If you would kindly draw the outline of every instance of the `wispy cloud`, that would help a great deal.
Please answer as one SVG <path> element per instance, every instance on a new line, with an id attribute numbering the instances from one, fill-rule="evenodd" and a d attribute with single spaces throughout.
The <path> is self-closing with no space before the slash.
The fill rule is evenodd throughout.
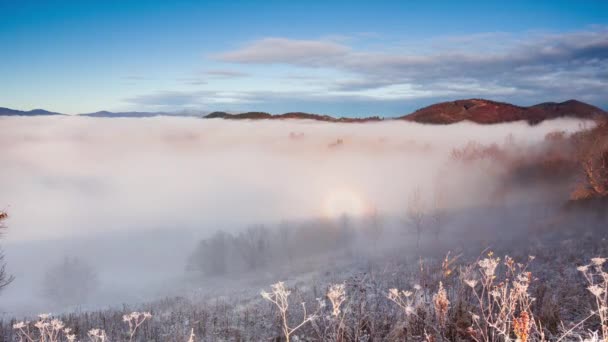
<path id="1" fill-rule="evenodd" d="M 162 91 L 151 94 L 140 95 L 124 99 L 125 102 L 136 104 L 151 106 L 165 106 L 169 107 L 176 106 L 185 106 L 190 105 L 203 104 L 207 96 L 207 92 L 191 92 L 169 91 Z"/>
<path id="2" fill-rule="evenodd" d="M 141 75 L 128 75 L 120 77 L 121 82 L 120 83 L 127 85 L 135 85 L 140 84 L 143 82 L 148 82 L 154 80 L 154 78 L 152 77 Z"/>
<path id="3" fill-rule="evenodd" d="M 198 77 L 184 77 L 186 78 L 181 78 L 177 79 L 178 82 L 183 83 L 189 85 L 203 85 L 208 84 L 208 81 Z"/>
<path id="4" fill-rule="evenodd" d="M 203 73 L 206 75 L 213 78 L 234 78 L 249 77 L 250 75 L 249 73 L 241 72 L 242 71 L 228 70 L 210 70 Z"/>
<path id="5" fill-rule="evenodd" d="M 220 104 L 287 103 L 315 102 L 319 103 L 342 102 L 372 103 L 420 100 L 424 99 L 443 100 L 468 97 L 485 97 L 522 104 L 530 104 L 550 100 L 558 101 L 575 98 L 601 105 L 608 105 L 605 98 L 608 87 L 608 27 L 592 27 L 586 30 L 562 33 L 531 32 L 521 35 L 499 32 L 482 33 L 465 36 L 445 36 L 431 39 L 424 49 L 406 49 L 406 45 L 382 43 L 385 49 L 356 46 L 357 40 L 323 38 L 318 40 L 302 40 L 283 38 L 266 38 L 250 42 L 235 50 L 214 55 L 215 61 L 239 65 L 239 71 L 229 68 L 208 70 L 202 73 L 202 77 L 187 79 L 187 83 L 192 85 L 207 84 L 204 91 L 182 91 L 160 92 L 128 98 L 128 103 L 159 106 L 211 106 Z M 272 68 L 279 64 L 283 74 L 273 84 L 271 79 L 258 89 L 240 89 L 236 83 L 227 89 L 213 89 L 213 79 L 228 80 L 256 76 L 243 71 L 246 67 Z M 278 84 L 289 84 L 292 88 L 276 89 Z M 412 109 L 404 107 L 402 114 Z"/>
<path id="6" fill-rule="evenodd" d="M 608 29 L 599 27 L 584 31 L 557 34 L 545 33 L 531 33 L 523 37 L 518 37 L 505 33 L 476 34 L 468 36 L 445 37 L 433 43 L 443 42 L 444 46 L 426 54 L 414 54 L 391 52 L 357 50 L 351 47 L 327 41 L 299 40 L 268 38 L 252 42 L 240 49 L 219 55 L 219 59 L 225 62 L 253 64 L 285 64 L 301 67 L 323 67 L 341 70 L 355 76 L 351 79 L 336 81 L 332 90 L 339 91 L 359 91 L 403 84 L 439 93 L 456 88 L 467 94 L 467 86 L 476 84 L 486 88 L 507 89 L 524 94 L 528 92 L 539 94 L 558 91 L 558 95 L 585 96 L 598 97 L 605 94 L 592 93 L 600 87 L 608 87 L 607 71 L 608 49 Z M 579 86 L 571 87 L 574 75 Z M 506 45 L 502 48 L 496 48 L 501 41 Z M 552 80 L 545 84 L 544 80 Z"/>
<path id="7" fill-rule="evenodd" d="M 253 103 L 269 99 L 265 92 L 229 91 L 223 91 L 203 90 L 201 91 L 160 91 L 153 93 L 126 98 L 123 101 L 131 104 L 162 109 L 177 109 L 185 107 L 195 107 L 204 108 L 210 105 L 219 104 L 230 104 Z"/>
<path id="8" fill-rule="evenodd" d="M 178 78 L 177 81 L 184 84 L 189 85 L 205 85 L 215 80 L 227 80 L 243 78 L 252 76 L 251 74 L 244 72 L 235 70 L 221 69 L 211 70 L 205 71 L 192 77 L 186 77 Z"/>
<path id="9" fill-rule="evenodd" d="M 138 75 L 129 75 L 122 77 L 123 80 L 134 81 L 143 81 L 153 79 L 151 78 L 146 76 Z"/>
<path id="10" fill-rule="evenodd" d="M 324 66 L 330 61 L 349 55 L 351 52 L 349 47 L 331 41 L 315 40 L 299 40 L 284 38 L 265 38 L 260 40 L 254 41 L 240 49 L 220 54 L 215 56 L 218 60 L 237 63 L 266 64 L 280 63 L 309 66 L 313 66 L 317 65 Z"/>

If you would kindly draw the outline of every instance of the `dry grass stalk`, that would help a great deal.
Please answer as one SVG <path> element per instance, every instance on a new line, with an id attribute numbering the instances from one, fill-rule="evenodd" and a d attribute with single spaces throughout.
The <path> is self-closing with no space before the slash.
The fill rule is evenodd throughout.
<path id="1" fill-rule="evenodd" d="M 434 309 L 437 321 L 442 328 L 445 328 L 447 317 L 448 309 L 449 311 L 450 302 L 448 299 L 447 293 L 443 286 L 442 282 L 439 283 L 439 288 L 437 292 L 433 298 Z"/>
<path id="2" fill-rule="evenodd" d="M 307 323 L 317 319 L 317 314 L 308 315 L 306 311 L 306 304 L 302 302 L 303 314 L 302 321 L 294 327 L 290 327 L 288 319 L 288 315 L 289 303 L 288 298 L 291 292 L 286 288 L 284 282 L 278 282 L 278 283 L 271 285 L 271 292 L 262 291 L 261 296 L 268 301 L 274 304 L 279 311 L 282 326 L 281 328 L 287 342 L 289 342 L 292 334 Z"/>

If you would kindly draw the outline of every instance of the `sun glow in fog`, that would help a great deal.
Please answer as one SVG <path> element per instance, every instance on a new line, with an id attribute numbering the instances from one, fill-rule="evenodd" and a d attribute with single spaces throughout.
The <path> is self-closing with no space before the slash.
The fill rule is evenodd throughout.
<path id="1" fill-rule="evenodd" d="M 366 207 L 365 203 L 360 194 L 350 189 L 343 188 L 339 189 L 335 189 L 329 192 L 325 197 L 323 210 L 325 215 L 329 217 L 338 217 L 343 215 L 356 216 L 361 216 L 365 214 Z"/>

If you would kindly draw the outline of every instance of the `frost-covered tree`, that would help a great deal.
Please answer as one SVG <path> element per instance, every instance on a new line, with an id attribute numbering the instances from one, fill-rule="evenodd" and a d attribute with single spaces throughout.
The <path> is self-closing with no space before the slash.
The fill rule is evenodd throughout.
<path id="1" fill-rule="evenodd" d="M 253 226 L 238 235 L 236 243 L 238 250 L 242 257 L 244 262 L 249 269 L 257 269 L 266 265 L 269 254 L 269 231 L 263 226 Z"/>
<path id="2" fill-rule="evenodd" d="M 292 243 L 293 235 L 293 231 L 290 227 L 288 221 L 283 221 L 279 227 L 278 233 L 280 248 L 282 252 L 282 257 L 286 259 L 287 263 L 291 266 L 294 258 L 294 253 Z"/>
<path id="3" fill-rule="evenodd" d="M 421 236 L 423 232 L 424 226 L 423 224 L 425 213 L 424 203 L 422 197 L 421 190 L 417 187 L 411 194 L 409 198 L 407 210 L 407 216 L 409 223 L 410 227 L 412 227 L 416 235 L 416 246 L 418 249 L 420 242 Z"/>
<path id="4" fill-rule="evenodd" d="M 216 276 L 227 274 L 228 269 L 228 262 L 230 250 L 231 250 L 232 236 L 222 231 L 218 231 L 211 237 L 201 241 L 190 258 L 188 267 L 190 271 L 199 272 L 205 275 Z"/>
<path id="5" fill-rule="evenodd" d="M 66 257 L 62 262 L 49 269 L 45 275 L 43 284 L 45 293 L 48 298 L 58 304 L 63 306 L 74 305 L 85 303 L 90 294 L 97 289 L 97 277 L 95 272 L 92 267 L 83 261 L 77 258 L 70 258 Z"/>
<path id="6" fill-rule="evenodd" d="M 580 132 L 573 137 L 577 148 L 577 152 L 582 171 L 583 178 L 581 184 L 576 188 L 571 197 L 575 200 L 595 198 L 608 198 L 608 122 L 604 122 L 591 130 Z"/>
<path id="7" fill-rule="evenodd" d="M 371 244 L 373 249 L 374 257 L 377 253 L 377 248 L 378 242 L 381 238 L 384 230 L 383 223 L 377 208 L 374 208 L 369 214 L 366 221 L 367 221 L 363 230 L 368 240 Z"/>
<path id="8" fill-rule="evenodd" d="M 355 233 L 353 220 L 345 213 L 340 217 L 338 224 L 338 233 L 336 242 L 337 244 L 336 249 L 343 249 L 345 253 L 345 256 L 351 258 L 353 255 L 352 244 L 355 238 Z"/>
<path id="9" fill-rule="evenodd" d="M 447 212 L 445 206 L 445 195 L 442 188 L 439 185 L 435 190 L 433 201 L 433 206 L 431 210 L 430 217 L 432 224 L 431 229 L 433 234 L 436 241 L 438 241 L 440 235 L 443 230 L 443 226 L 447 217 Z"/>

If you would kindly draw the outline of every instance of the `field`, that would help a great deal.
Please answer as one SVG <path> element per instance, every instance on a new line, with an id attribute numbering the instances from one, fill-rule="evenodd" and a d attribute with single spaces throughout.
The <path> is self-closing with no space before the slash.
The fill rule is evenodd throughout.
<path id="1" fill-rule="evenodd" d="M 280 340 L 284 334 L 279 308 L 267 300 L 284 294 L 290 305 L 285 311 L 288 327 L 295 327 L 304 320 L 308 322 L 291 333 L 291 340 L 336 340 L 340 341 L 409 340 L 503 340 L 516 337 L 522 340 L 571 340 L 601 338 L 606 324 L 600 310 L 605 305 L 606 275 L 602 270 L 604 261 L 595 256 L 607 254 L 603 230 L 599 225 L 594 229 L 572 223 L 578 234 L 563 232 L 527 239 L 523 236 L 518 246 L 496 240 L 492 251 L 475 249 L 475 241 L 467 241 L 468 248 L 455 248 L 444 258 L 436 256 L 415 257 L 415 247 L 396 249 L 382 258 L 360 260 L 351 264 L 319 264 L 314 266 L 315 271 L 292 276 L 284 276 L 285 283 L 262 287 L 258 278 L 247 283 L 240 279 L 216 281 L 215 294 L 196 293 L 186 297 L 168 298 L 150 303 L 103 311 L 77 312 L 55 316 L 72 331 L 65 334 L 51 332 L 46 340 L 64 340 L 72 333 L 85 340 L 96 329 L 102 329 L 110 341 L 130 340 L 128 327 L 122 316 L 133 311 L 148 312 L 152 315 L 139 327 L 134 341 L 186 341 L 190 339 L 207 341 L 246 340 Z M 2 322 L 2 340 L 11 341 L 25 335 L 16 319 Z M 261 287 L 271 292 L 264 297 L 255 290 Z M 31 336 L 37 338 L 36 328 L 30 322 Z M 498 257 L 508 249 L 512 256 Z M 223 292 L 219 287 L 236 287 Z M 300 303 L 306 303 L 306 313 Z M 592 264 L 585 267 L 581 262 Z"/>

